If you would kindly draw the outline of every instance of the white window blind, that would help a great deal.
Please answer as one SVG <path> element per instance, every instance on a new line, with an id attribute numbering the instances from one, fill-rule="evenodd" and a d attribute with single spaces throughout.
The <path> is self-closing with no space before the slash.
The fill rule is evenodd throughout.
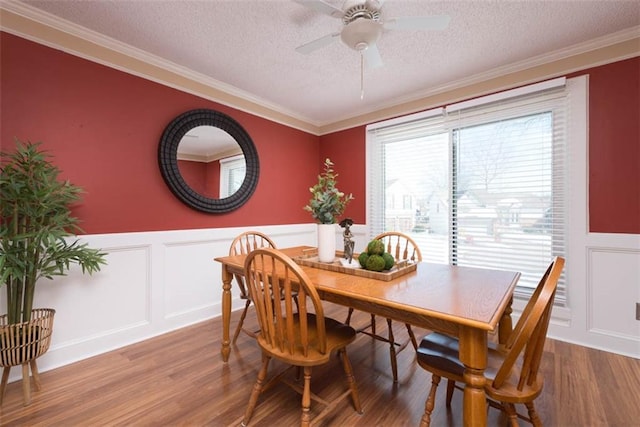
<path id="1" fill-rule="evenodd" d="M 447 113 L 403 123 L 396 119 L 389 126 L 375 125 L 368 129 L 368 219 L 371 237 L 383 231 L 398 230 L 411 235 L 418 243 L 426 261 L 520 271 L 522 275 L 515 294 L 528 295 L 537 283 L 553 256 L 565 254 L 565 154 L 566 96 L 563 84 L 536 86 L 532 93 L 520 90 L 513 96 L 490 96 L 485 102 L 481 99 L 447 108 Z M 556 304 L 564 304 L 566 298 L 563 277 L 557 291 Z"/>
<path id="2" fill-rule="evenodd" d="M 369 130 L 369 143 L 367 147 L 367 158 L 368 220 L 371 237 L 386 231 L 395 230 L 414 235 L 421 247 L 424 259 L 444 263 L 448 262 L 446 235 L 442 235 L 438 242 L 421 242 L 422 238 L 428 234 L 430 203 L 435 203 L 448 198 L 449 190 L 448 166 L 449 150 L 448 134 L 444 126 L 441 108 L 424 118 L 408 122 L 379 127 Z M 446 209 L 443 205 L 443 226 L 447 228 L 447 218 Z"/>
<path id="3" fill-rule="evenodd" d="M 236 192 L 242 184 L 244 180 L 246 172 L 246 165 L 244 157 L 243 155 L 226 158 L 220 160 L 220 198 L 228 197 Z"/>

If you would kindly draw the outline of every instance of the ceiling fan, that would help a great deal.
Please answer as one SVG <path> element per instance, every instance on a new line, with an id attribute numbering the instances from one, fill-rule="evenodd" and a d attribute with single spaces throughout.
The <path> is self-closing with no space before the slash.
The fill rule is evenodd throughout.
<path id="1" fill-rule="evenodd" d="M 368 68 L 376 68 L 383 65 L 377 43 L 384 30 L 442 30 L 448 27 L 450 16 L 442 15 L 407 17 L 384 18 L 382 8 L 384 0 L 346 0 L 342 10 L 322 0 L 294 0 L 295 2 L 320 13 L 342 20 L 343 26 L 341 31 L 329 34 L 297 47 L 296 51 L 303 54 L 309 54 L 330 44 L 339 37 L 348 47 L 360 53 Z"/>

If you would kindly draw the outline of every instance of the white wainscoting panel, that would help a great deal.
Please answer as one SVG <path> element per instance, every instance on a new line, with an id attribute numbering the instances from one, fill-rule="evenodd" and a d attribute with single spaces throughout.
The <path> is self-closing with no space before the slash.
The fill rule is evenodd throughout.
<path id="1" fill-rule="evenodd" d="M 38 368 L 42 372 L 221 315 L 221 265 L 214 261 L 215 257 L 227 255 L 232 238 L 245 231 L 257 230 L 268 234 L 279 247 L 316 244 L 316 224 L 295 224 L 281 226 L 266 226 L 93 235 L 82 236 L 81 241 L 94 248 L 100 248 L 107 253 L 107 265 L 92 275 L 83 275 L 79 267 L 74 266 L 66 277 L 57 277 L 53 280 L 42 279 L 38 282 L 34 306 L 56 309 L 51 347 L 47 353 L 38 359 Z M 237 309 L 245 305 L 238 297 L 238 293 L 232 286 L 233 308 Z M 20 379 L 20 369 L 13 369 L 9 381 Z M 5 307 L 5 292 L 0 292 L 0 306 Z M 336 240 L 342 241 L 341 230 L 337 225 Z"/>
<path id="2" fill-rule="evenodd" d="M 107 252 L 107 265 L 92 276 L 82 275 L 79 268 L 74 267 L 67 276 L 39 282 L 34 306 L 57 309 L 52 344 L 49 351 L 37 361 L 40 371 L 45 371 L 221 315 L 221 267 L 213 258 L 227 255 L 232 239 L 243 231 L 258 230 L 270 235 L 278 247 L 305 245 L 315 246 L 317 237 L 315 224 L 294 224 L 290 225 L 95 235 L 82 236 L 82 241 Z M 640 237 L 634 236 L 588 234 L 582 255 L 575 253 L 568 258 L 570 284 L 570 305 L 567 320 L 551 326 L 550 336 L 567 341 L 633 356 L 640 358 L 640 321 L 635 320 L 634 304 L 640 299 L 638 272 L 640 261 Z M 367 226 L 354 224 L 353 229 L 356 252 L 360 252 L 369 240 Z M 244 305 L 232 284 L 233 308 L 238 309 Z M 336 247 L 342 250 L 342 229 L 336 225 Z M 20 369 L 13 369 L 10 381 L 20 379 Z M 0 304 L 4 305 L 5 293 L 0 291 Z"/>
<path id="3" fill-rule="evenodd" d="M 221 310 L 217 305 L 219 287 L 215 285 L 220 282 L 220 268 L 213 260 L 211 254 L 220 253 L 226 249 L 228 250 L 229 242 L 224 239 L 207 240 L 186 242 L 172 242 L 163 246 L 164 251 L 163 276 L 164 287 L 163 312 L 165 319 L 187 316 L 191 313 L 197 313 L 195 317 L 200 317 L 202 310 L 212 313 Z"/>
<path id="4" fill-rule="evenodd" d="M 80 268 L 75 266 L 66 277 L 57 277 L 51 281 L 44 279 L 39 281 L 34 302 L 35 307 L 52 307 L 56 309 L 54 324 L 55 338 L 53 348 L 68 345 L 77 341 L 128 329 L 133 329 L 150 323 L 151 285 L 149 272 L 150 266 L 150 246 L 134 246 L 127 248 L 108 248 L 107 265 L 99 272 L 92 275 L 82 275 Z M 73 325 L 73 328 L 56 327 L 65 324 Z"/>
<path id="5" fill-rule="evenodd" d="M 634 340 L 640 344 L 640 321 L 636 319 L 636 303 L 640 303 L 640 250 L 616 250 L 609 248 L 588 248 L 588 327 L 590 332 L 610 336 L 616 336 L 622 339 Z"/>
<path id="6" fill-rule="evenodd" d="M 567 257 L 565 268 L 568 280 L 568 308 L 559 310 L 554 309 L 549 332 L 550 337 L 565 341 L 633 357 L 640 358 L 640 320 L 636 320 L 635 306 L 640 300 L 640 236 L 627 234 L 584 233 L 573 246 Z M 554 319 L 557 313 L 563 313 L 560 319 Z"/>

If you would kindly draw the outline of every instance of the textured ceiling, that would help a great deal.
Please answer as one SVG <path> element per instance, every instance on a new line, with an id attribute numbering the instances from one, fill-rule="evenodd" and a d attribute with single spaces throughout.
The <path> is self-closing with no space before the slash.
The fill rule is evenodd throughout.
<path id="1" fill-rule="evenodd" d="M 386 0 L 382 8 L 383 18 L 445 14 L 452 17 L 448 28 L 442 31 L 388 31 L 383 34 L 378 45 L 385 66 L 364 72 L 364 99 L 360 99 L 360 55 L 338 41 L 309 55 L 298 54 L 295 47 L 341 29 L 342 21 L 313 11 L 291 0 L 111 1 L 58 0 L 21 2 L 209 77 L 243 96 L 319 126 L 416 99 L 433 90 L 478 75 L 640 25 L 640 1 L 428 1 Z M 325 0 L 336 7 L 343 7 L 342 0 Z"/>

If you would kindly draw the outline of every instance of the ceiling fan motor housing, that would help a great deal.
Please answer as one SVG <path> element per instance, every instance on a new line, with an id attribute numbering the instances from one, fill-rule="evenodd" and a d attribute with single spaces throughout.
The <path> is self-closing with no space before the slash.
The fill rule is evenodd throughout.
<path id="1" fill-rule="evenodd" d="M 342 19 L 344 24 L 347 25 L 352 22 L 359 18 L 363 18 L 375 21 L 380 21 L 380 11 L 376 9 L 370 8 L 367 3 L 363 3 L 351 7 L 346 10 L 343 15 Z"/>
<path id="2" fill-rule="evenodd" d="M 357 51 L 361 51 L 365 50 L 370 46 L 376 43 L 383 31 L 383 25 L 380 21 L 380 11 L 371 9 L 365 4 L 361 4 L 352 7 L 345 11 L 343 18 L 344 27 L 341 33 L 341 40 L 350 48 Z"/>

